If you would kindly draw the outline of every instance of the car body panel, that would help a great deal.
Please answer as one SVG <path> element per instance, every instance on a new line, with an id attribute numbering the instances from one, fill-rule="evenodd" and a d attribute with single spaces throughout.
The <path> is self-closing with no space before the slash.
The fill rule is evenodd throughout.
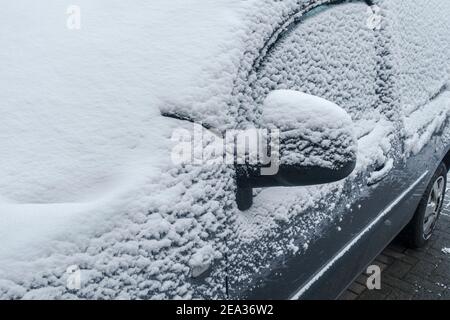
<path id="1" fill-rule="evenodd" d="M 435 137 L 413 155 L 408 149 L 404 131 L 404 117 L 407 103 L 400 98 L 399 102 L 394 102 L 397 96 L 396 85 L 397 70 L 395 66 L 384 68 L 388 74 L 378 74 L 387 84 L 380 89 L 379 107 L 396 129 L 394 136 L 391 136 L 392 149 L 386 153 L 392 162 L 392 169 L 385 163 L 376 168 L 366 169 L 364 173 L 383 173 L 376 179 L 368 182 L 367 177 L 350 177 L 333 196 L 323 195 L 333 205 L 331 210 L 324 203 L 320 203 L 313 209 L 303 209 L 299 217 L 290 217 L 287 222 L 278 227 L 277 235 L 266 235 L 261 241 L 272 244 L 261 249 L 256 241 L 254 246 L 247 243 L 237 244 L 234 250 L 238 253 L 230 259 L 236 259 L 236 264 L 230 268 L 232 280 L 235 272 L 237 280 L 231 282 L 230 297 L 274 299 L 298 298 L 307 299 L 332 299 L 338 297 L 346 288 L 410 221 L 425 189 L 434 172 L 447 152 L 448 139 L 442 139 L 438 129 L 446 124 L 441 123 L 435 126 Z M 280 234 L 297 226 L 305 226 L 302 217 L 315 216 L 315 211 L 329 212 L 329 221 L 325 224 L 316 226 L 318 230 L 306 246 L 302 248 L 302 232 L 286 232 L 285 236 L 289 238 L 296 249 L 291 253 L 288 245 L 283 254 L 277 255 L 275 247 L 280 243 Z M 389 28 L 383 28 L 374 43 L 379 49 L 381 61 L 388 67 L 398 58 L 398 48 L 389 41 L 383 41 L 384 37 L 389 38 Z M 245 255 L 256 257 L 252 262 L 262 270 L 257 275 L 246 277 L 245 264 Z M 319 14 L 345 4 L 340 3 L 315 9 Z M 255 197 L 257 204 L 270 194 L 270 190 L 264 190 Z M 448 105 L 436 106 L 444 111 L 440 122 L 447 118 Z M 439 96 L 432 95 L 430 103 L 426 104 L 423 108 L 432 103 Z M 281 196 L 282 191 L 273 189 L 274 194 Z M 305 20 L 315 15 L 307 13 Z M 441 85 L 445 84 L 446 78 L 440 80 Z M 409 107 L 416 111 L 421 106 Z M 335 216 L 329 211 L 338 211 Z M 295 23 L 286 30 L 296 27 Z M 269 255 L 261 250 L 271 251 Z M 270 49 L 277 47 L 275 42 Z"/>
<path id="2" fill-rule="evenodd" d="M 0 92 L 2 115 L 0 128 L 1 174 L 0 187 L 0 240 L 0 299 L 120 299 L 335 298 L 411 218 L 427 180 L 448 152 L 449 134 L 445 113 L 429 131 L 427 123 L 418 127 L 418 137 L 405 119 L 440 94 L 448 80 L 448 17 L 438 18 L 450 9 L 449 1 L 395 0 L 366 1 L 320 0 L 192 0 L 155 1 L 81 0 L 82 29 L 66 29 L 66 5 L 49 0 L 15 0 L 1 5 L 5 16 L 0 31 L 0 81 L 6 89 Z M 310 31 L 354 28 L 344 37 L 317 42 L 319 46 L 334 42 L 336 54 L 360 35 L 375 46 L 344 48 L 353 58 L 334 69 L 333 77 L 308 81 L 312 93 L 338 103 L 357 119 L 360 148 L 358 170 L 344 181 L 320 187 L 255 189 L 253 208 L 241 213 L 236 206 L 236 174 L 234 164 L 172 163 L 173 134 L 178 128 L 191 135 L 193 122 L 208 129 L 206 135 L 218 137 L 219 143 L 227 129 L 241 129 L 249 125 L 260 125 L 261 102 L 267 92 L 251 97 L 258 70 L 292 27 L 342 6 L 358 14 L 359 29 L 354 27 L 355 20 L 336 17 L 319 25 L 309 24 Z M 67 289 L 68 267 L 76 265 L 88 280 L 79 291 Z M 321 52 L 312 51 L 302 66 L 321 67 Z M 365 22 L 380 18 L 383 23 L 372 32 L 366 29 Z M 376 119 L 356 110 L 351 107 L 378 109 Z M 412 186 L 408 195 L 391 210 L 385 210 Z M 98 182 L 103 187 L 101 195 L 89 188 Z M 359 237 L 384 210 L 382 219 Z M 357 67 L 367 59 L 377 67 Z M 288 57 L 286 65 L 293 65 Z"/>

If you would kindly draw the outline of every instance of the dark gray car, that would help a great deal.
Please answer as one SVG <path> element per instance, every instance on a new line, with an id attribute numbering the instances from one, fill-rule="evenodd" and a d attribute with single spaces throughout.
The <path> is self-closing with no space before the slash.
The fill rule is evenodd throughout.
<path id="1" fill-rule="evenodd" d="M 69 7 L 55 0 L 3 0 L 0 44 L 0 299 L 335 299 L 398 234 L 413 247 L 421 247 L 431 238 L 442 208 L 450 160 L 449 91 L 450 59 L 450 1 L 434 0 L 189 0 L 122 1 L 118 0 L 81 0 Z"/>
<path id="2" fill-rule="evenodd" d="M 329 99 L 345 109 L 352 117 L 357 133 L 359 148 L 357 170 L 341 186 L 327 189 L 310 208 L 302 209 L 301 196 L 297 194 L 299 205 L 288 203 L 285 211 L 274 205 L 271 210 L 279 210 L 280 220 L 277 230 L 254 242 L 238 239 L 233 242 L 229 257 L 230 298 L 330 299 L 338 296 L 400 232 L 412 247 L 422 247 L 431 236 L 442 208 L 450 162 L 447 120 L 450 93 L 447 89 L 448 71 L 448 34 L 448 23 L 444 16 L 439 16 L 439 4 L 393 1 L 380 1 L 376 4 L 363 1 L 336 1 L 329 4 L 317 4 L 292 13 L 290 19 L 276 31 L 249 73 L 249 98 L 242 104 L 242 109 L 252 113 L 247 106 L 258 105 L 269 92 L 276 89 L 297 90 Z M 257 195 L 250 214 L 258 216 L 267 207 L 264 203 L 266 197 L 273 201 L 270 193 L 275 192 L 287 201 L 280 192 L 267 189 Z M 317 184 L 326 177 L 327 173 L 315 172 Z M 315 237 L 305 245 L 305 241 L 312 233 Z M 293 248 L 293 254 L 278 254 L 277 251 L 288 252 Z M 251 274 L 252 268 L 259 269 L 259 274 Z M 311 193 L 323 191 L 315 188 Z M 242 277 L 242 269 L 248 273 Z"/>

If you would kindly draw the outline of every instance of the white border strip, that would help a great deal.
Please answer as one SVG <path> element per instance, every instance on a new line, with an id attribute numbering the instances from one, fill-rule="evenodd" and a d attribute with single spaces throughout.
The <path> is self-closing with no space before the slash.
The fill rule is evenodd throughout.
<path id="1" fill-rule="evenodd" d="M 298 300 L 304 293 L 310 289 L 312 285 L 322 277 L 334 264 L 348 252 L 351 248 L 383 218 L 406 196 L 425 178 L 429 171 L 426 171 L 416 181 L 385 209 L 363 230 L 354 238 L 336 255 L 324 266 L 304 285 L 300 288 L 298 292 L 293 295 L 289 300 Z"/>

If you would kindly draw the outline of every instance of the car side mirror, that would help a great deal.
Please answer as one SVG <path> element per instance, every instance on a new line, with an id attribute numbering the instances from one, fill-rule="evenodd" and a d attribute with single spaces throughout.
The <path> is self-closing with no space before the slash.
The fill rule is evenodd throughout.
<path id="1" fill-rule="evenodd" d="M 268 143 L 267 154 L 269 161 L 262 161 L 260 156 L 256 162 L 247 161 L 236 164 L 237 186 L 236 200 L 240 210 L 246 210 L 250 208 L 253 202 L 253 188 L 282 186 L 287 187 L 316 185 L 334 182 L 344 179 L 352 173 L 356 165 L 357 141 L 355 137 L 353 123 L 350 116 L 342 108 L 327 100 L 300 92 L 289 90 L 277 90 L 270 93 L 264 101 L 262 119 L 263 131 L 267 132 L 265 138 Z"/>

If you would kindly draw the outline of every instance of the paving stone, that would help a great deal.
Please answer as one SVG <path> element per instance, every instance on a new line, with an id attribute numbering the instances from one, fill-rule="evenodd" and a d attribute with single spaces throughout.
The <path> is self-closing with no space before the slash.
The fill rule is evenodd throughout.
<path id="1" fill-rule="evenodd" d="M 415 256 L 406 255 L 400 260 L 402 261 L 409 264 L 413 266 L 419 261 L 420 261 L 419 258 L 413 257 Z"/>
<path id="2" fill-rule="evenodd" d="M 387 275 L 383 275 L 382 278 L 382 284 L 387 284 L 395 289 L 400 290 L 406 293 L 410 292 L 411 296 L 415 293 L 416 286 L 404 280 L 395 278 L 391 276 Z"/>
<path id="3" fill-rule="evenodd" d="M 384 263 L 376 261 L 375 261 L 371 264 L 373 265 L 377 265 L 380 269 L 382 271 L 386 270 L 388 267 L 388 265 Z"/>
<path id="4" fill-rule="evenodd" d="M 423 249 L 428 252 L 431 246 L 432 247 L 434 245 L 439 238 L 439 236 L 435 234 L 433 234 L 431 238 L 428 241 L 427 246 Z"/>
<path id="5" fill-rule="evenodd" d="M 411 265 L 401 261 L 402 260 L 397 260 L 388 267 L 385 271 L 386 274 L 397 278 L 401 278 L 405 276 L 411 269 L 412 267 Z"/>
<path id="6" fill-rule="evenodd" d="M 410 300 L 413 298 L 414 294 L 410 292 L 411 293 L 406 293 L 400 290 L 394 290 L 387 296 L 386 300 Z"/>
<path id="7" fill-rule="evenodd" d="M 360 284 L 356 282 L 354 282 L 349 288 L 348 290 L 353 292 L 354 293 L 358 295 L 362 293 L 363 291 L 367 289 L 368 288 L 364 285 Z"/>
<path id="8" fill-rule="evenodd" d="M 418 291 L 418 294 L 422 293 L 426 296 L 432 293 L 438 294 L 444 292 L 446 289 L 443 287 L 424 278 L 413 274 L 409 274 L 405 276 L 405 281 L 409 282 L 413 284 L 417 287 Z"/>
<path id="9" fill-rule="evenodd" d="M 436 274 L 434 271 L 427 279 L 431 282 L 436 283 L 434 284 L 442 285 L 449 289 L 450 289 L 450 277 L 449 273 L 445 274 Z"/>
<path id="10" fill-rule="evenodd" d="M 355 282 L 360 284 L 364 286 L 366 286 L 367 281 L 368 277 L 367 275 L 363 273 L 364 274 L 362 274 L 357 278 Z"/>
<path id="11" fill-rule="evenodd" d="M 440 246 L 433 247 L 429 247 L 427 251 L 425 252 L 429 255 L 432 256 L 437 259 L 440 260 L 444 259 L 443 258 L 443 255 L 442 248 L 447 247 L 444 245 L 438 245 Z"/>
<path id="12" fill-rule="evenodd" d="M 444 292 L 444 290 L 432 290 L 421 288 L 423 289 L 419 289 L 419 292 L 414 295 L 412 299 L 415 300 L 436 300 L 441 299 Z"/>
<path id="13" fill-rule="evenodd" d="M 442 238 L 448 241 L 450 240 L 450 233 L 446 230 L 435 230 L 435 234 L 434 235 Z"/>
<path id="14" fill-rule="evenodd" d="M 450 239 L 446 239 L 442 237 L 438 237 L 430 246 L 428 250 L 427 249 L 427 253 L 435 256 L 442 257 L 442 249 L 445 248 L 450 247 Z"/>
<path id="15" fill-rule="evenodd" d="M 388 247 L 388 249 L 392 250 L 398 253 L 404 253 L 407 249 L 407 248 L 394 240 Z"/>
<path id="16" fill-rule="evenodd" d="M 411 269 L 411 273 L 416 274 L 423 277 L 427 277 L 427 276 L 431 275 L 431 273 L 437 269 L 439 264 L 436 264 L 421 260 Z"/>
<path id="17" fill-rule="evenodd" d="M 358 300 L 383 300 L 387 298 L 392 292 L 393 290 L 390 286 L 386 285 L 382 285 L 380 290 L 365 290 L 358 298 Z"/>
<path id="18" fill-rule="evenodd" d="M 406 252 L 406 255 L 414 257 L 420 260 L 423 260 L 431 263 L 438 264 L 440 261 L 440 259 L 425 252 L 426 251 L 421 251 L 410 249 L 409 248 Z"/>
<path id="19" fill-rule="evenodd" d="M 358 294 L 356 294 L 352 292 L 347 290 L 347 291 L 343 293 L 339 299 L 340 300 L 356 300 L 358 298 Z"/>
<path id="20" fill-rule="evenodd" d="M 389 248 L 388 248 L 382 252 L 386 255 L 395 259 L 401 259 L 405 255 L 404 253 L 400 253 Z"/>
<path id="21" fill-rule="evenodd" d="M 395 261 L 395 259 L 391 257 L 387 256 L 383 254 L 380 254 L 376 259 L 375 261 L 378 262 L 385 263 L 383 264 L 389 265 Z"/>
<path id="22" fill-rule="evenodd" d="M 450 263 L 447 262 L 443 262 L 439 264 L 435 270 L 433 270 L 433 274 L 435 274 L 446 277 L 450 277 Z"/>

